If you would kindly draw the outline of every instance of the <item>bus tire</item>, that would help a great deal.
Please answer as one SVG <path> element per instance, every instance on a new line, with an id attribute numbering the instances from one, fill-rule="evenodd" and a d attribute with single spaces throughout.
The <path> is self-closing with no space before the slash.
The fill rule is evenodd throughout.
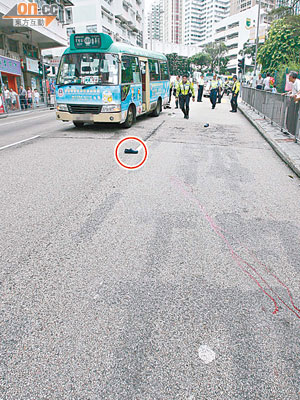
<path id="1" fill-rule="evenodd" d="M 133 124 L 135 119 L 135 110 L 133 105 L 129 105 L 131 106 L 128 108 L 127 116 L 125 121 L 122 125 L 122 127 L 126 129 L 130 128 Z"/>
<path id="2" fill-rule="evenodd" d="M 158 99 L 156 108 L 155 109 L 151 115 L 154 117 L 158 117 L 160 114 L 162 108 L 161 103 L 161 99 Z"/>
<path id="3" fill-rule="evenodd" d="M 83 124 L 85 123 L 77 121 L 73 121 L 74 126 L 77 128 L 81 128 L 85 125 Z"/>

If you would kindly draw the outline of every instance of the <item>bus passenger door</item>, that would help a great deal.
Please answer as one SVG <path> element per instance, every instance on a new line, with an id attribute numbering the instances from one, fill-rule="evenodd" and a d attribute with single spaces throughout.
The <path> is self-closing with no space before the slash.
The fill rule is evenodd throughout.
<path id="1" fill-rule="evenodd" d="M 143 58 L 140 58 L 140 65 L 142 80 L 142 94 L 143 112 L 146 112 L 150 110 L 150 88 L 149 71 L 149 67 L 147 59 Z"/>

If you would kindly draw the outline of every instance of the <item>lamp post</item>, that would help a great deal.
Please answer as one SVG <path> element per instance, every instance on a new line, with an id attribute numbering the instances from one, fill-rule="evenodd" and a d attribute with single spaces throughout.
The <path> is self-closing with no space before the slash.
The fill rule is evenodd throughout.
<path id="1" fill-rule="evenodd" d="M 257 25 L 256 43 L 255 56 L 254 74 L 254 76 L 256 76 L 257 62 L 257 56 L 259 40 L 259 34 L 260 16 L 261 4 L 261 0 L 259 0 L 258 7 Z"/>

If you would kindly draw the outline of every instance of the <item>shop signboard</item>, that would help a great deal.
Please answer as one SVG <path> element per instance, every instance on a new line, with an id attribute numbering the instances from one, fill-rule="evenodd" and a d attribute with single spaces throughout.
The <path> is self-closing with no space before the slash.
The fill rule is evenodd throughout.
<path id="1" fill-rule="evenodd" d="M 33 90 L 37 88 L 36 81 L 36 79 L 35 78 L 31 78 L 31 87 Z"/>
<path id="2" fill-rule="evenodd" d="M 19 61 L 9 58 L 2 56 L 0 56 L 0 72 L 7 73 L 14 75 L 21 76 L 21 65 Z"/>
<path id="3" fill-rule="evenodd" d="M 60 63 L 60 57 L 54 57 L 54 58 L 49 61 L 51 62 L 49 62 L 51 67 L 55 67 L 58 68 Z"/>
<path id="4" fill-rule="evenodd" d="M 38 60 L 34 60 L 29 58 L 26 58 L 26 61 L 27 71 L 32 72 L 38 74 L 39 74 L 39 62 Z"/>

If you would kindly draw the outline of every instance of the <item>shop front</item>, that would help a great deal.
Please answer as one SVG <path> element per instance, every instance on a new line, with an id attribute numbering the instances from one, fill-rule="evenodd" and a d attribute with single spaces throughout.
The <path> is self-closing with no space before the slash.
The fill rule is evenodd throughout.
<path id="1" fill-rule="evenodd" d="M 12 89 L 17 93 L 18 93 L 18 89 L 21 84 L 21 74 L 22 76 L 21 66 L 20 62 L 16 60 L 2 56 L 0 56 L 0 70 L 2 78 L 2 84 L 8 88 L 8 89 Z"/>
<path id="2" fill-rule="evenodd" d="M 38 93 L 39 91 L 41 101 L 43 102 L 44 95 L 42 74 L 40 73 L 39 60 L 32 59 L 30 58 L 26 58 L 26 71 L 24 74 L 24 79 L 25 87 L 26 89 L 31 88 L 32 90 L 37 89 Z"/>
<path id="3" fill-rule="evenodd" d="M 8 90 L 12 89 L 17 95 L 18 89 L 22 83 L 22 74 L 21 65 L 19 61 L 6 57 L 0 55 L 0 74 L 1 98 L 0 113 L 7 112 L 11 111 L 13 107 L 14 110 L 19 109 L 19 101 L 18 96 L 15 96 L 15 100 L 16 102 L 12 108 L 11 100 L 9 102 L 5 100 L 4 90 L 5 86 Z"/>

